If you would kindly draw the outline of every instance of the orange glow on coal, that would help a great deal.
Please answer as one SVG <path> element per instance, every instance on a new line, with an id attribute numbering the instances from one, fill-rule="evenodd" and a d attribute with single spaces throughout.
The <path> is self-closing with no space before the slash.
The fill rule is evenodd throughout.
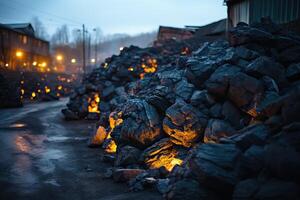
<path id="1" fill-rule="evenodd" d="M 165 154 L 155 156 L 155 157 L 146 161 L 146 164 L 152 169 L 160 168 L 161 167 L 165 167 L 168 171 L 172 171 L 172 170 L 176 165 L 180 165 L 184 162 L 181 159 L 177 158 L 176 159 L 177 153 L 177 151 L 173 149 L 171 151 Z"/>
<path id="2" fill-rule="evenodd" d="M 90 113 L 100 113 L 99 107 L 100 99 L 99 94 L 97 93 L 95 94 L 94 94 L 93 98 L 89 98 L 88 101 L 89 102 L 88 111 Z"/>

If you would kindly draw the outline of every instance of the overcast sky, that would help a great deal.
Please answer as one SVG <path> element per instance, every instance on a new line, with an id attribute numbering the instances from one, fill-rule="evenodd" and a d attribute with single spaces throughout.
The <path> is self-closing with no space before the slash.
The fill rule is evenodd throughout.
<path id="1" fill-rule="evenodd" d="M 55 31 L 56 27 L 65 24 L 69 25 L 70 29 L 80 28 L 83 23 L 90 29 L 100 27 L 105 34 L 121 33 L 136 34 L 142 32 L 149 32 L 157 29 L 159 25 L 163 25 L 179 27 L 186 25 L 203 25 L 226 17 L 226 8 L 223 4 L 223 0 L 0 0 L 0 23 L 5 23 L 28 22 L 35 16 L 39 17 L 41 21 L 45 24 L 50 35 Z"/>

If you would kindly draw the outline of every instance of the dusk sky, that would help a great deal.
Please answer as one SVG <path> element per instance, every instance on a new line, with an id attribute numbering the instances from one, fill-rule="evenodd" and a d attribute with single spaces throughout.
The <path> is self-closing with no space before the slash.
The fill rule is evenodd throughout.
<path id="1" fill-rule="evenodd" d="M 12 23 L 29 22 L 35 16 L 39 17 L 46 27 L 49 34 L 53 33 L 57 27 L 63 24 L 67 24 L 70 29 L 80 28 L 84 22 L 88 29 L 92 29 L 99 26 L 105 34 L 121 33 L 136 34 L 142 32 L 149 32 L 157 29 L 159 25 L 163 25 L 179 27 L 186 25 L 203 25 L 226 17 L 226 8 L 223 4 L 223 0 L 0 0 L 0 23 Z"/>

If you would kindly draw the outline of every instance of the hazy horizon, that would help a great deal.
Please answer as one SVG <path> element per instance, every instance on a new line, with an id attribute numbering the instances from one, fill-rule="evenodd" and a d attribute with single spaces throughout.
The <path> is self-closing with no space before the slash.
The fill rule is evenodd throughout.
<path id="1" fill-rule="evenodd" d="M 179 0 L 108 0 L 88 0 L 84 1 L 80 0 L 53 0 L 49 1 L 31 0 L 0 0 L 0 23 L 19 23 L 30 22 L 33 17 L 38 17 L 41 22 L 45 25 L 48 34 L 52 35 L 59 26 L 66 24 L 71 29 L 80 29 L 83 23 L 86 25 L 87 29 L 92 30 L 93 28 L 100 27 L 104 34 L 107 35 L 119 33 L 123 33 L 131 35 L 135 35 L 141 33 L 156 31 L 159 25 L 182 27 L 185 25 L 203 25 L 226 17 L 226 8 L 223 4 L 223 0 L 212 0 L 208 1 L 202 0 L 187 0 L 183 1 Z"/>

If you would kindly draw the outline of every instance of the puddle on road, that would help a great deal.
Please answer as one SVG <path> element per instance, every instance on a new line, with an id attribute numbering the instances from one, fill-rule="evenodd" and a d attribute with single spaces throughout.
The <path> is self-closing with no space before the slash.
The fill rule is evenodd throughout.
<path id="1" fill-rule="evenodd" d="M 89 139 L 87 138 L 89 137 L 74 137 L 58 136 L 49 136 L 51 137 L 47 137 L 47 141 L 52 142 L 62 142 L 70 140 L 80 141 Z"/>
<path id="2" fill-rule="evenodd" d="M 58 149 L 54 149 L 47 143 L 44 141 L 49 141 L 46 135 L 38 135 L 33 133 L 29 131 L 16 131 L 12 139 L 12 142 L 15 154 L 13 158 L 14 162 L 10 171 L 14 182 L 24 189 L 24 191 L 29 192 L 34 191 L 39 185 L 39 172 L 42 172 L 44 174 L 50 174 L 54 172 L 56 166 L 55 162 L 67 156 L 62 151 Z M 70 139 L 69 137 L 50 137 L 50 141 Z M 47 183 L 58 186 L 54 180 Z"/>

